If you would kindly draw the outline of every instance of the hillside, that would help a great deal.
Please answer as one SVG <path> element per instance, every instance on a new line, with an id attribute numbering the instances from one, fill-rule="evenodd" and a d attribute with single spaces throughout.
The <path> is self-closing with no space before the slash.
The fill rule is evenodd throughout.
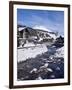
<path id="1" fill-rule="evenodd" d="M 35 44 L 40 44 L 47 43 L 51 42 L 52 44 L 53 40 L 54 42 L 57 37 L 57 33 L 50 30 L 42 26 L 37 27 L 39 26 L 37 26 L 32 28 L 33 27 L 28 27 L 24 25 L 25 26 L 18 25 L 18 33 L 17 31 L 18 39 L 18 46 L 22 46 L 21 45 L 24 46 L 26 43 L 26 41 L 30 42 L 31 44 L 31 42 Z M 23 45 L 22 44 L 23 42 Z"/>

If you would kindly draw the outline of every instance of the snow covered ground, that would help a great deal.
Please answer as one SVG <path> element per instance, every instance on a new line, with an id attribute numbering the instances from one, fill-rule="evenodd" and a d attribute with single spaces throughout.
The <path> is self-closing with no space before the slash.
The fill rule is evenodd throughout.
<path id="1" fill-rule="evenodd" d="M 31 42 L 32 43 L 29 42 L 25 44 L 24 43 L 24 47 L 36 46 L 35 45 L 35 44 Z"/>
<path id="2" fill-rule="evenodd" d="M 35 45 L 32 41 L 31 43 L 27 41 L 26 41 L 25 45 L 24 42 L 21 42 L 21 44 L 18 48 L 28 47 L 32 46 L 36 46 Z"/>
<path id="3" fill-rule="evenodd" d="M 55 57 L 64 57 L 64 46 L 56 50 Z"/>
<path id="4" fill-rule="evenodd" d="M 28 47 L 20 49 L 17 50 L 18 54 L 18 62 L 25 61 L 25 60 L 30 58 L 34 58 L 38 55 L 39 55 L 48 51 L 48 47 L 47 49 L 46 45 L 42 44 L 40 45 L 35 46 L 31 47 Z"/>

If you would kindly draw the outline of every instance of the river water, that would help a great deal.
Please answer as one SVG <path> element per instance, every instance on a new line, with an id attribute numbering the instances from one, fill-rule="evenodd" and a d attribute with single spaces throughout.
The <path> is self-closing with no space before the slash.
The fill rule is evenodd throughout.
<path id="1" fill-rule="evenodd" d="M 28 59 L 25 61 L 17 63 L 17 79 L 20 80 L 32 80 L 47 79 L 57 79 L 64 78 L 64 58 L 62 57 L 54 57 L 54 55 L 56 52 L 57 48 L 53 46 L 48 46 L 47 49 L 48 47 L 48 51 L 43 54 L 36 56 L 38 57 Z M 46 63 L 48 65 L 49 66 L 45 67 Z"/>

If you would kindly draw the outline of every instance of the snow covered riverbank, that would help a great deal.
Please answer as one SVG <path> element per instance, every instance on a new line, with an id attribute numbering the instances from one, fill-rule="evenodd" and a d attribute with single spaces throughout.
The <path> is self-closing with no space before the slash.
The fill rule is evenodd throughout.
<path id="1" fill-rule="evenodd" d="M 18 62 L 18 66 L 17 71 L 18 75 L 17 79 L 20 81 L 21 80 L 37 80 L 52 79 L 57 79 L 64 78 L 64 46 L 62 47 L 57 48 L 53 46 L 48 46 L 47 49 L 48 47 L 48 52 L 47 50 L 45 45 L 40 46 L 39 44 L 37 48 L 37 46 L 35 47 L 29 47 L 31 48 L 27 47 L 25 48 L 24 51 L 25 53 L 25 57 L 24 54 L 23 54 L 22 58 L 20 57 L 19 58 L 20 61 Z M 19 54 L 21 54 L 23 50 L 23 49 L 17 49 L 20 50 Z M 27 54 L 27 50 L 28 52 L 30 54 Z M 21 62 L 20 63 L 21 59 L 23 61 Z M 47 52 L 45 52 L 46 50 Z M 37 56 L 34 56 L 35 55 Z M 26 49 L 26 51 L 25 50 Z"/>
<path id="2" fill-rule="evenodd" d="M 25 60 L 30 58 L 34 58 L 38 55 L 39 55 L 48 51 L 48 47 L 47 49 L 46 45 L 42 44 L 40 45 L 36 45 L 38 46 L 31 47 L 20 49 L 17 50 L 18 54 L 18 62 L 25 61 Z"/>
<path id="3" fill-rule="evenodd" d="M 64 57 L 64 46 L 56 50 L 55 57 Z"/>

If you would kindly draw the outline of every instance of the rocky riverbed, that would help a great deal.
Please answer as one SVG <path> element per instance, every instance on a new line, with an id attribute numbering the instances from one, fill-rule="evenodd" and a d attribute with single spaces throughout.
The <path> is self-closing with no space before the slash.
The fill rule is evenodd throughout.
<path id="1" fill-rule="evenodd" d="M 60 47 L 56 47 L 53 45 L 47 47 L 48 49 L 48 51 L 40 55 L 38 55 L 34 58 L 30 58 L 25 60 L 26 61 L 18 62 L 17 65 L 17 79 L 21 81 L 22 80 L 33 80 L 48 79 L 57 79 L 64 78 L 64 59 L 63 54 L 64 54 L 63 50 L 64 48 L 63 47 L 65 46 Z"/>

